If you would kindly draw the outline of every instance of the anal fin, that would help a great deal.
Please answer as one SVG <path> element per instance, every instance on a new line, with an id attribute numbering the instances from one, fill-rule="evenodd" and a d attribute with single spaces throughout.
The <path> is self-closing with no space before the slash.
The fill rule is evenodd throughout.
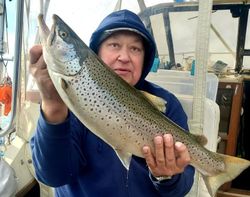
<path id="1" fill-rule="evenodd" d="M 116 149 L 115 151 L 118 157 L 122 163 L 124 167 L 128 170 L 129 170 L 130 162 L 131 162 L 132 154 L 130 153 L 124 152 L 120 150 L 118 150 Z"/>

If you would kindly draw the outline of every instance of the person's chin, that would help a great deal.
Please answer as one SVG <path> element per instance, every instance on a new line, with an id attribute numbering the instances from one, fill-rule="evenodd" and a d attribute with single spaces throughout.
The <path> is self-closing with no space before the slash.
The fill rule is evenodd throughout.
<path id="1" fill-rule="evenodd" d="M 120 75 L 119 76 L 128 83 L 129 83 L 130 85 L 132 80 L 130 76 Z"/>

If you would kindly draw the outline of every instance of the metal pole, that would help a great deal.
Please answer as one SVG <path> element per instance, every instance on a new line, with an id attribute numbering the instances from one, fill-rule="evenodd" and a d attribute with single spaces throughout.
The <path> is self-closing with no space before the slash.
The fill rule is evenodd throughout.
<path id="1" fill-rule="evenodd" d="M 22 43 L 23 23 L 23 16 L 24 0 L 18 0 L 17 2 L 17 6 L 16 25 L 16 30 L 15 37 L 16 35 L 15 43 L 14 62 L 14 71 L 12 91 L 12 96 L 11 115 L 9 124 L 4 128 L 3 127 L 0 131 L 0 137 L 5 135 L 15 129 L 14 126 L 15 118 L 16 114 L 17 102 L 18 91 L 19 83 L 19 75 L 21 59 Z"/>
<path id="2" fill-rule="evenodd" d="M 4 49 L 4 35 L 5 25 L 4 21 L 5 17 L 5 0 L 0 0 L 0 57 L 1 55 L 0 61 L 0 83 L 2 82 L 4 75 L 5 68 L 4 67 L 3 57 L 2 54 L 3 55 L 5 50 Z"/>
<path id="3" fill-rule="evenodd" d="M 4 35 L 5 25 L 4 21 L 5 17 L 5 0 L 0 0 L 0 8 L 1 6 L 0 13 L 0 54 L 3 54 L 4 52 Z"/>
<path id="4" fill-rule="evenodd" d="M 169 12 L 165 12 L 163 13 L 164 23 L 166 35 L 167 44 L 169 53 L 170 63 L 170 70 L 171 68 L 176 66 L 175 56 L 174 49 L 172 34 L 170 22 Z"/>

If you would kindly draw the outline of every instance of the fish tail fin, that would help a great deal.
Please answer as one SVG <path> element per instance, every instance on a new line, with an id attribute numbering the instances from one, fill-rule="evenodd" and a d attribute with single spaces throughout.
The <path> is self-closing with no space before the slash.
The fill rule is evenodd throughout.
<path id="1" fill-rule="evenodd" d="M 240 158 L 227 155 L 223 155 L 221 154 L 225 162 L 225 171 L 213 176 L 208 176 L 202 175 L 205 183 L 207 187 L 208 191 L 212 197 L 214 197 L 219 187 L 223 184 L 234 179 L 235 178 L 243 171 L 250 166 L 250 161 Z"/>

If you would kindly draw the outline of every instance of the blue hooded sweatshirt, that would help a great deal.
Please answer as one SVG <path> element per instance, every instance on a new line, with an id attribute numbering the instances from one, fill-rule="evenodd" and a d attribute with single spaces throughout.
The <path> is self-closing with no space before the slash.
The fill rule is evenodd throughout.
<path id="1" fill-rule="evenodd" d="M 183 197 L 190 189 L 193 183 L 194 168 L 188 165 L 183 173 L 175 175 L 171 179 L 161 182 L 154 179 L 150 173 L 144 159 L 134 156 L 132 158 L 129 171 L 125 169 L 113 149 L 90 131 L 75 117 L 73 113 L 69 112 L 67 119 L 61 124 L 49 124 L 45 119 L 41 111 L 35 134 L 30 141 L 33 161 L 37 179 L 45 184 L 55 188 L 55 195 L 62 197 Z M 145 78 L 150 70 L 154 59 L 156 47 L 152 37 L 145 28 L 143 24 L 137 15 L 127 10 L 121 10 L 110 14 L 102 21 L 97 29 L 92 35 L 90 42 L 90 48 L 97 53 L 100 44 L 104 38 L 103 36 L 108 30 L 120 28 L 128 28 L 142 35 L 144 40 L 145 52 L 145 62 L 142 75 L 135 87 L 161 97 L 167 101 L 167 109 L 165 115 L 184 129 L 188 130 L 187 122 L 187 118 L 179 102 L 174 95 L 158 86 L 146 81 Z"/>

